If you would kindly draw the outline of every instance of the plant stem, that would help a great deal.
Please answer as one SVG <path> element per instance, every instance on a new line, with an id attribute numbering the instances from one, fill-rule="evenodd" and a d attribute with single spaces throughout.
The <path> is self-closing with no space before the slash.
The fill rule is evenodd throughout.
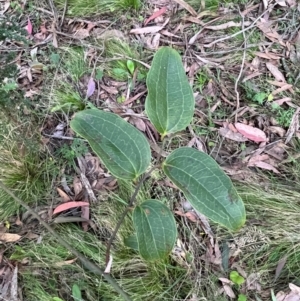
<path id="1" fill-rule="evenodd" d="M 19 204 L 25 208 L 29 212 L 46 228 L 57 241 L 75 256 L 79 259 L 85 268 L 91 272 L 97 274 L 95 275 L 103 276 L 108 283 L 122 296 L 124 300 L 129 301 L 133 301 L 119 285 L 113 277 L 108 274 L 105 274 L 103 269 L 99 267 L 95 264 L 89 260 L 82 254 L 75 249 L 61 237 L 57 233 L 56 231 L 49 226 L 46 222 L 41 219 L 39 215 L 20 199 L 9 189 L 0 181 L 0 188 L 4 190 L 8 194 Z"/>
<path id="2" fill-rule="evenodd" d="M 159 164 L 154 166 L 147 172 L 146 172 L 138 183 L 132 195 L 126 208 L 123 212 L 108 242 L 106 252 L 106 265 L 108 264 L 110 256 L 110 252 L 112 243 L 115 238 L 117 233 L 125 219 L 128 213 L 132 208 L 136 200 L 137 195 L 146 179 L 150 176 L 153 171 L 160 166 Z M 157 158 L 157 162 L 159 162 L 161 158 L 164 147 L 166 140 L 165 138 L 162 143 L 162 146 L 159 153 Z"/>

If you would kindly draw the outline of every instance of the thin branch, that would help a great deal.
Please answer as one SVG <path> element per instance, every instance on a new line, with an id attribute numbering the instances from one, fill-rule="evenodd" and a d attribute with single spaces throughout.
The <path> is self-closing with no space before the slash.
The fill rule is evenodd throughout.
<path id="1" fill-rule="evenodd" d="M 244 15 L 240 12 L 240 8 L 239 11 L 239 12 L 242 18 L 242 29 L 244 41 L 244 48 L 242 62 L 239 74 L 237 79 L 235 82 L 236 101 L 236 112 L 238 112 L 238 110 L 240 106 L 240 101 L 238 89 L 238 84 L 242 75 L 244 67 L 246 55 L 246 51 L 247 43 L 244 28 Z M 235 116 L 235 122 L 237 122 L 238 114 L 239 113 L 236 113 Z"/>
<path id="2" fill-rule="evenodd" d="M 208 44 L 204 44 L 203 46 L 207 48 L 211 48 L 214 45 L 218 43 L 232 38 L 242 33 L 244 33 L 249 30 L 255 27 L 257 22 L 269 11 L 267 10 L 266 10 L 254 20 L 252 24 L 246 28 L 244 28 L 241 30 L 229 36 L 224 37 L 216 40 Z M 244 20 L 244 16 L 242 16 L 243 18 Z M 274 6 L 273 4 L 272 9 Z M 271 8 L 270 6 L 269 10 Z"/>
<path id="3" fill-rule="evenodd" d="M 112 278 L 109 274 L 105 274 L 103 269 L 97 266 L 97 265 L 90 261 L 82 254 L 75 249 L 62 237 L 44 221 L 40 217 L 39 215 L 13 193 L 0 181 L 0 188 L 2 189 L 16 201 L 17 203 L 23 207 L 43 225 L 59 243 L 59 244 L 63 246 L 70 252 L 79 259 L 85 268 L 91 272 L 97 274 L 95 275 L 103 276 L 108 283 L 122 296 L 124 300 L 129 301 L 133 300 L 126 294 L 113 277 Z"/>

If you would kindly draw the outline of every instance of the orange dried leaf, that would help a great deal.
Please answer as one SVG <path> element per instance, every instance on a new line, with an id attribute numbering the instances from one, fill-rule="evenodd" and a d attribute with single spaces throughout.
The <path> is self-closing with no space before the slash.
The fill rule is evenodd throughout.
<path id="1" fill-rule="evenodd" d="M 161 9 L 156 12 L 154 12 L 146 21 L 145 19 L 144 25 L 146 25 L 151 21 L 165 13 L 167 8 L 166 7 L 162 7 Z"/>
<path id="2" fill-rule="evenodd" d="M 89 206 L 89 203 L 87 202 L 80 202 L 82 201 L 78 202 L 73 201 L 69 202 L 62 204 L 57 207 L 56 208 L 53 213 L 53 214 L 57 214 L 66 210 L 67 210 L 78 207 L 85 206 Z"/>

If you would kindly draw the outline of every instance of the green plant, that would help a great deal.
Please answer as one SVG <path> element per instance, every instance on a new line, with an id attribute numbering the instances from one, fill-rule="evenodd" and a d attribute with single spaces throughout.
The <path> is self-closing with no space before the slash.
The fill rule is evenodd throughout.
<path id="1" fill-rule="evenodd" d="M 123 11 L 129 9 L 139 9 L 141 5 L 141 0 L 105 0 L 99 1 L 95 0 L 91 0 L 87 2 L 80 0 L 70 0 L 68 3 L 68 14 L 72 16 L 83 16 L 92 15 L 99 14 L 97 15 L 105 14 L 113 12 L 118 12 Z M 60 8 L 64 8 L 64 0 L 55 0 L 55 4 Z"/>
<path id="2" fill-rule="evenodd" d="M 278 123 L 279 124 L 284 127 L 289 127 L 292 119 L 295 112 L 295 109 L 293 108 L 288 108 L 287 110 L 277 105 L 275 105 L 274 107 L 273 105 L 273 110 L 276 114 L 275 118 Z"/>
<path id="3" fill-rule="evenodd" d="M 78 139 L 76 138 L 72 141 L 71 145 L 65 144 L 60 148 L 58 152 L 62 157 L 65 161 L 66 160 L 68 165 L 70 166 L 74 166 L 74 161 L 77 157 L 85 155 L 88 151 L 88 148 L 85 142 L 81 139 Z"/>
<path id="4" fill-rule="evenodd" d="M 107 255 L 113 238 L 126 216 L 130 211 L 136 200 L 137 195 L 144 182 L 154 169 L 161 167 L 166 176 L 181 190 L 194 208 L 216 222 L 233 231 L 238 229 L 245 223 L 245 209 L 242 201 L 229 178 L 210 156 L 195 149 L 184 147 L 174 150 L 163 162 L 156 165 L 146 172 L 150 164 L 151 158 L 150 146 L 143 134 L 116 114 L 106 112 L 95 109 L 90 109 L 76 113 L 70 125 L 75 132 L 87 140 L 93 150 L 100 158 L 109 171 L 117 178 L 137 182 L 136 188 L 110 240 Z M 182 64 L 180 55 L 170 47 L 161 47 L 155 55 L 147 79 L 148 95 L 146 101 L 146 112 L 152 124 L 161 135 L 161 139 L 165 141 L 172 134 L 184 130 L 192 121 L 195 103 L 192 90 L 190 86 Z M 177 234 L 175 221 L 172 213 L 169 208 L 157 200 L 150 199 L 135 205 L 132 215 L 135 232 L 134 234 L 140 254 L 145 260 L 156 260 L 164 258 L 171 252 L 175 243 Z"/>

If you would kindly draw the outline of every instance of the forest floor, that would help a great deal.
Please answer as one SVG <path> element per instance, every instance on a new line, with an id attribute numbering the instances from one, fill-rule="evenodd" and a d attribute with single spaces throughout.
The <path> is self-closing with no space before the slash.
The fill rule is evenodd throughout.
<path id="1" fill-rule="evenodd" d="M 300 101 L 300 6 L 296 0 L 118 0 L 50 0 L 30 1 L 0 0 L 0 181 L 25 202 L 66 241 L 100 267 L 105 266 L 106 245 L 134 189 L 134 183 L 114 179 L 84 140 L 79 138 L 70 128 L 70 121 L 76 112 L 92 106 L 118 114 L 145 134 L 150 143 L 154 159 L 159 152 L 164 157 L 173 148 L 181 146 L 193 147 L 210 155 L 231 178 L 245 204 L 247 216 L 246 224 L 239 232 L 232 233 L 186 207 L 186 199 L 160 172 L 153 173 L 143 187 L 139 197 L 161 199 L 175 215 L 179 235 L 175 247 L 167 260 L 152 263 L 144 261 L 135 250 L 129 249 L 126 239 L 133 231 L 131 216 L 127 217 L 113 244 L 111 274 L 132 300 L 190 300 L 256 300 L 300 300 L 300 136 L 299 123 Z M 78 259 L 56 241 L 32 215 L 18 204 L 4 191 L 0 189 L 0 300 L 21 301 L 124 300 L 104 279 L 83 268 Z M 171 137 L 163 148 L 158 134 L 145 115 L 144 106 L 147 90 L 145 80 L 156 50 L 162 46 L 170 46 L 179 52 L 195 96 L 196 108 L 192 123 L 186 130 Z M 52 211 L 62 203 L 70 201 L 89 201 L 88 211 L 71 207 L 56 217 Z M 80 222 L 85 216 L 90 224 Z"/>

